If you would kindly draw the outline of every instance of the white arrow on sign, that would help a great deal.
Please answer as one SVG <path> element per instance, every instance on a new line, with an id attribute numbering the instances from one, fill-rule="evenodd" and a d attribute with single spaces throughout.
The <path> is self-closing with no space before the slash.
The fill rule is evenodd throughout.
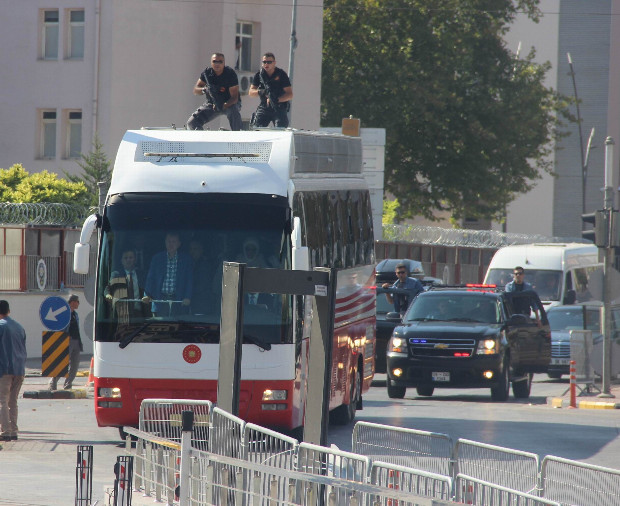
<path id="1" fill-rule="evenodd" d="M 61 307 L 53 311 L 51 307 L 50 308 L 45 318 L 46 320 L 57 321 L 57 320 L 56 316 L 67 310 L 67 306 L 61 306 Z"/>

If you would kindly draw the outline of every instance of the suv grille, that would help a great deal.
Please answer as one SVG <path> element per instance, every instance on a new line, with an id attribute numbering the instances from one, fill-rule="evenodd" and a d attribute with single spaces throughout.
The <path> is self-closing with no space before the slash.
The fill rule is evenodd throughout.
<path id="1" fill-rule="evenodd" d="M 551 349 L 551 356 L 554 358 L 570 358 L 570 342 L 555 342 L 557 343 L 552 342 Z"/>
<path id="2" fill-rule="evenodd" d="M 476 339 L 453 339 L 431 338 L 409 338 L 409 348 L 413 356 L 449 357 L 472 357 L 476 344 Z"/>

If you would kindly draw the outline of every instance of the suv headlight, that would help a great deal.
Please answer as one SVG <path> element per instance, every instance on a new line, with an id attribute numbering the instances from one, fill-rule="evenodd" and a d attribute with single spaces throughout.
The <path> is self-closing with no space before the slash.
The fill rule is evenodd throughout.
<path id="1" fill-rule="evenodd" d="M 478 342 L 477 354 L 482 355 L 487 355 L 496 354 L 499 352 L 499 348 L 497 339 L 483 339 Z"/>
<path id="2" fill-rule="evenodd" d="M 392 336 L 389 342 L 387 351 L 395 353 L 402 353 L 407 354 L 407 343 L 406 339 L 400 337 Z"/>

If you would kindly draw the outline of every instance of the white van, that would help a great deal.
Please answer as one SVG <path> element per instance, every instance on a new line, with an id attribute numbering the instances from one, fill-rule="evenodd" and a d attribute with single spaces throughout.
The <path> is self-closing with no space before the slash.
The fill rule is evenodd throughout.
<path id="1" fill-rule="evenodd" d="M 599 262 L 597 246 L 578 243 L 540 243 L 538 244 L 515 245 L 502 248 L 497 251 L 492 259 L 486 274 L 484 283 L 504 286 L 513 279 L 512 272 L 517 265 L 525 269 L 525 280 L 530 283 L 546 307 L 592 300 L 602 300 L 603 265 Z"/>

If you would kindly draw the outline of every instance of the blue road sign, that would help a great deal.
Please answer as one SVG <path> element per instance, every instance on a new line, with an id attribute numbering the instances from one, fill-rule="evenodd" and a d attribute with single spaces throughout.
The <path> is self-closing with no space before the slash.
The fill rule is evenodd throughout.
<path id="1" fill-rule="evenodd" d="M 65 329 L 70 323 L 71 313 L 70 306 L 64 298 L 56 296 L 50 296 L 43 301 L 40 307 L 39 313 L 42 324 L 48 329 L 54 331 L 60 331 Z"/>

